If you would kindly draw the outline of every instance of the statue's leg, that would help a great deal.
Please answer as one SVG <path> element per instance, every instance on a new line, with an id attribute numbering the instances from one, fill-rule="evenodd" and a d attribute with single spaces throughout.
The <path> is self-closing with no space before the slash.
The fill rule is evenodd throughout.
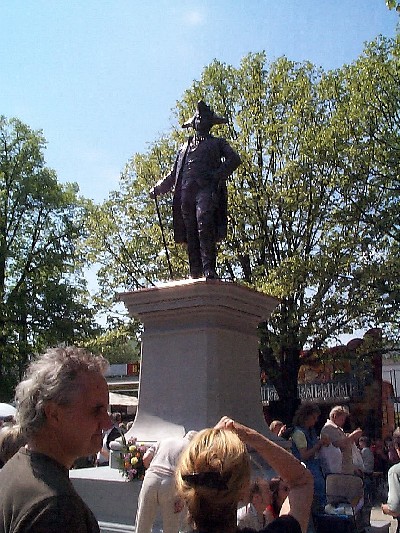
<path id="1" fill-rule="evenodd" d="M 204 275 L 208 278 L 218 278 L 216 271 L 216 248 L 215 225 L 215 204 L 212 198 L 211 191 L 208 189 L 200 190 L 197 196 L 196 214 L 201 257 Z"/>
<path id="2" fill-rule="evenodd" d="M 181 204 L 182 214 L 186 228 L 187 244 L 190 272 L 190 276 L 193 278 L 199 278 L 203 276 L 203 270 L 201 258 L 199 236 L 197 227 L 196 212 L 196 193 L 195 189 L 196 183 L 194 186 L 186 189 L 182 189 L 182 197 Z"/>
<path id="3" fill-rule="evenodd" d="M 197 227 L 194 228 L 190 227 L 187 233 L 188 237 L 188 241 L 187 246 L 189 262 L 190 272 L 190 276 L 195 279 L 203 276 L 203 270 L 200 251 L 200 243 L 199 243 Z"/>

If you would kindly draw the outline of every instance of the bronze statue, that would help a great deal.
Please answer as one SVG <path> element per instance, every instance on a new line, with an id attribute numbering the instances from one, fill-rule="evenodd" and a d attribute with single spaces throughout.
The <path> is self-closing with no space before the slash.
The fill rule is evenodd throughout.
<path id="1" fill-rule="evenodd" d="M 173 169 L 168 175 L 157 183 L 151 192 L 151 197 L 168 192 L 174 188 L 173 208 L 174 242 L 187 243 L 191 278 L 218 278 L 216 271 L 216 242 L 226 237 L 227 229 L 227 191 L 226 180 L 241 163 L 240 157 L 225 139 L 211 136 L 210 130 L 213 125 L 227 123 L 226 119 L 217 115 L 202 101 L 198 101 L 196 114 L 181 127 L 187 128 L 191 127 L 196 131 L 179 150 Z"/>

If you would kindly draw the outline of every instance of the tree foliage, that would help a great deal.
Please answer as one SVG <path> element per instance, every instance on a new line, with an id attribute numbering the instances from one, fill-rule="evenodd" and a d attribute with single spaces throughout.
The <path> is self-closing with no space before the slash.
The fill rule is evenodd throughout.
<path id="1" fill-rule="evenodd" d="M 398 279 L 400 234 L 399 220 L 400 210 L 399 196 L 400 184 L 398 169 L 400 160 L 400 142 L 399 138 L 400 122 L 400 86 L 399 43 L 393 44 L 389 41 L 382 39 L 367 46 L 363 55 L 358 61 L 344 70 L 351 95 L 348 108 L 348 121 L 353 125 L 352 152 L 356 154 L 351 170 L 357 177 L 359 184 L 358 194 L 350 206 L 352 213 L 360 213 L 364 246 L 360 260 L 367 274 L 361 279 L 362 287 L 366 294 L 376 295 L 375 315 L 379 320 L 379 325 L 388 324 L 392 334 L 398 334 L 400 299 L 400 287 Z"/>
<path id="2" fill-rule="evenodd" d="M 45 141 L 41 133 L 33 131 L 19 120 L 0 117 L 0 370 L 1 396 L 10 399 L 13 385 L 21 376 L 27 362 L 33 353 L 51 345 L 63 342 L 74 342 L 93 330 L 93 312 L 89 307 L 85 281 L 82 273 L 78 245 L 83 236 L 82 231 L 83 209 L 76 195 L 76 186 L 70 185 L 62 186 L 58 183 L 54 172 L 45 166 L 43 155 Z"/>
<path id="3" fill-rule="evenodd" d="M 82 344 L 93 353 L 97 353 L 102 355 L 108 360 L 110 364 L 116 364 L 136 362 L 140 360 L 140 346 L 137 333 L 142 327 L 134 321 L 129 322 L 114 318 L 109 320 L 106 330 L 99 335 L 86 339 Z"/>
<path id="4" fill-rule="evenodd" d="M 400 3 L 395 0 L 386 0 L 386 3 L 387 7 L 391 10 L 395 9 L 396 11 L 400 13 Z"/>
<path id="5" fill-rule="evenodd" d="M 393 333 L 399 317 L 398 294 L 398 248 L 399 88 L 399 43 L 381 38 L 368 46 L 357 61 L 338 70 L 325 72 L 308 62 L 296 63 L 283 57 L 269 64 L 264 53 L 245 56 L 238 68 L 215 61 L 204 69 L 200 80 L 194 82 L 176 105 L 176 117 L 179 124 L 192 114 L 198 99 L 204 99 L 220 114 L 229 118 L 229 127 L 214 128 L 215 134 L 226 137 L 240 154 L 243 162 L 229 182 L 229 235 L 219 248 L 219 266 L 223 277 L 252 286 L 280 299 L 280 304 L 269 322 L 260 326 L 262 357 L 281 399 L 292 409 L 291 403 L 296 396 L 300 353 L 305 346 L 318 350 L 340 334 L 359 328 L 380 327 Z M 101 263 L 100 280 L 104 296 L 116 289 L 138 288 L 169 277 L 154 205 L 148 194 L 156 179 L 166 173 L 173 163 L 178 144 L 184 138 L 178 126 L 168 137 L 155 142 L 146 154 L 134 156 L 127 166 L 121 181 L 121 188 L 102 206 L 97 206 L 92 223 L 90 244 L 95 258 Z M 171 243 L 171 197 L 162 197 L 159 202 L 175 276 L 185 277 L 187 271 L 185 250 Z"/>

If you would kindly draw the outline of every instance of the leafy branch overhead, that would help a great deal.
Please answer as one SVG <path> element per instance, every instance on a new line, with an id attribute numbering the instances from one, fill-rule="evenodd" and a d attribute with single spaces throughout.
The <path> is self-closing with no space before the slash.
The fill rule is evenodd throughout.
<path id="1" fill-rule="evenodd" d="M 391 10 L 395 9 L 396 11 L 400 13 L 400 3 L 399 3 L 395 0 L 386 0 L 386 4 L 389 9 Z"/>
<path id="2" fill-rule="evenodd" d="M 218 114 L 228 117 L 230 125 L 214 127 L 214 134 L 226 137 L 244 161 L 229 182 L 229 235 L 219 248 L 218 265 L 223 278 L 247 284 L 281 299 L 281 304 L 269 323 L 260 326 L 263 354 L 271 352 L 280 377 L 275 386 L 283 391 L 296 382 L 300 352 L 305 348 L 320 349 L 339 335 L 360 328 L 381 327 L 388 336 L 396 334 L 399 315 L 399 289 L 397 272 L 399 263 L 399 184 L 398 180 L 400 100 L 399 46 L 398 41 L 380 38 L 366 46 L 360 58 L 338 70 L 326 72 L 308 62 L 296 63 L 283 57 L 269 63 L 264 53 L 248 54 L 238 68 L 216 61 L 208 66 L 177 103 L 175 112 L 176 126 L 171 132 L 152 144 L 146 153 L 133 155 L 123 174 L 120 189 L 102 206 L 97 206 L 99 221 L 103 217 L 105 226 L 92 222 L 89 245 L 101 265 L 99 279 L 103 297 L 111 297 L 114 291 L 145 286 L 170 278 L 153 201 L 149 197 L 150 189 L 172 166 L 178 145 L 186 139 L 180 125 L 192 113 L 198 99 L 204 99 Z M 185 250 L 172 242 L 171 198 L 165 195 L 159 201 L 175 278 L 185 277 L 187 271 Z"/>
<path id="3" fill-rule="evenodd" d="M 0 119 L 0 374 L 9 390 L 31 355 L 48 344 L 63 342 L 85 343 L 107 354 L 137 354 L 138 324 L 126 324 L 126 313 L 114 296 L 119 292 L 147 287 L 171 278 L 154 203 L 149 194 L 156 181 L 170 171 L 177 151 L 187 133 L 179 126 L 192 115 L 198 100 L 203 99 L 220 115 L 227 117 L 230 124 L 213 128 L 214 135 L 225 137 L 240 155 L 243 163 L 229 180 L 229 209 L 228 238 L 219 246 L 218 267 L 222 278 L 249 285 L 280 299 L 280 304 L 269 322 L 260 324 L 260 359 L 268 362 L 278 394 L 289 406 L 295 397 L 301 352 L 308 349 L 320 353 L 340 335 L 358 329 L 380 328 L 387 339 L 396 338 L 400 316 L 399 256 L 400 66 L 400 40 L 380 37 L 367 45 L 358 60 L 335 71 L 325 71 L 308 62 L 296 63 L 283 56 L 270 63 L 265 53 L 248 54 L 237 67 L 214 60 L 183 94 L 174 111 L 174 128 L 152 143 L 145 153 L 132 155 L 121 176 L 119 188 L 100 206 L 77 196 L 77 185 L 58 185 L 54 172 L 43 164 L 44 137 L 18 121 Z M 187 276 L 187 250 L 173 242 L 171 196 L 159 197 L 159 206 L 175 280 Z M 82 267 L 96 266 L 99 290 L 92 305 L 85 285 Z M 113 335 L 105 334 L 93 319 L 97 309 L 107 315 Z"/>

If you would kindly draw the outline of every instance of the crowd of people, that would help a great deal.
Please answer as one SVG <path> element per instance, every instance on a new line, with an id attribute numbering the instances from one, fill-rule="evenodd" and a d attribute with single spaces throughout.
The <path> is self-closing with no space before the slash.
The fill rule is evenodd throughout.
<path id="1" fill-rule="evenodd" d="M 109 364 L 103 357 L 94 355 L 81 348 L 66 347 L 48 350 L 30 364 L 24 378 L 16 388 L 16 396 L 18 432 L 23 440 L 23 446 L 6 461 L 0 472 L 0 532 L 51 533 L 91 533 L 100 531 L 96 518 L 75 490 L 68 473 L 78 458 L 94 455 L 102 449 L 104 436 L 114 424 L 108 412 L 108 387 L 104 375 Z M 290 489 L 278 517 L 272 523 L 274 530 L 267 525 L 265 531 L 305 531 L 312 498 L 313 484 L 311 474 L 293 455 L 261 434 L 224 416 L 214 427 L 199 432 L 185 445 L 175 469 L 177 495 L 188 510 L 193 530 L 205 533 L 213 531 L 228 532 L 236 530 L 237 524 L 236 512 L 240 502 L 245 501 L 250 485 L 250 457 L 247 447 L 254 449 L 287 482 Z M 151 461 L 157 461 L 157 448 Z"/>
<path id="2" fill-rule="evenodd" d="M 330 411 L 329 416 L 318 435 L 315 427 L 320 416 L 320 409 L 316 404 L 305 403 L 300 406 L 295 415 L 291 426 L 287 428 L 280 420 L 274 420 L 269 427 L 276 435 L 290 440 L 293 454 L 301 460 L 312 473 L 314 480 L 314 493 L 312 513 L 321 513 L 326 505 L 326 477 L 330 474 L 341 474 L 359 476 L 363 480 L 364 492 L 362 501 L 365 525 L 369 524 L 371 507 L 382 498 L 388 501 L 382 505 L 382 513 L 396 517 L 400 512 L 400 428 L 396 429 L 392 436 L 387 436 L 384 440 L 380 439 L 371 440 L 359 427 L 347 433 L 343 429 L 350 416 L 348 407 L 343 405 L 334 406 Z M 314 531 L 311 523 L 308 531 Z"/>
<path id="3" fill-rule="evenodd" d="M 327 474 L 336 472 L 362 477 L 366 487 L 377 471 L 388 477 L 388 499 L 381 509 L 385 514 L 397 517 L 400 511 L 400 428 L 388 439 L 371 443 L 359 427 L 347 433 L 343 428 L 350 414 L 346 406 L 333 406 L 319 436 L 316 427 L 321 413 L 317 405 L 304 403 L 299 407 L 290 426 L 278 421 L 271 423 L 274 440 L 224 415 L 214 427 L 187 433 L 184 437 L 164 439 L 148 449 L 144 458 L 147 471 L 139 496 L 135 532 L 150 533 L 159 507 L 164 520 L 163 529 L 165 533 L 177 533 L 181 528 L 194 533 L 249 533 L 254 531 L 304 533 L 312 531 L 314 513 L 323 512 L 326 503 L 325 480 Z M 24 378 L 16 389 L 17 418 L 8 422 L 0 429 L 0 533 L 92 533 L 100 531 L 96 518 L 72 486 L 68 472 L 79 458 L 106 454 L 108 440 L 114 429 L 114 436 L 121 433 L 121 419 L 108 413 L 108 387 L 104 375 L 108 365 L 105 359 L 80 348 L 67 347 L 48 350 L 31 363 Z M 272 468 L 275 477 L 267 478 L 254 459 L 254 453 Z M 281 438 L 290 439 L 291 451 L 278 443 Z"/>

